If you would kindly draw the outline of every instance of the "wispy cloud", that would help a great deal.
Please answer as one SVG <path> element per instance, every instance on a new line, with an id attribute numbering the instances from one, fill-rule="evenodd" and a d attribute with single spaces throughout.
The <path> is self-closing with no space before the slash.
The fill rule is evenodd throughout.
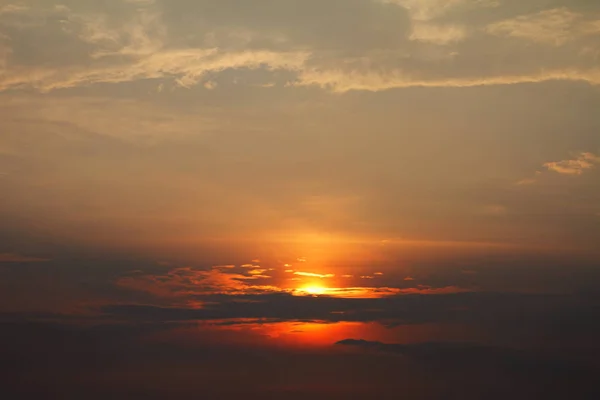
<path id="1" fill-rule="evenodd" d="M 409 37 L 411 40 L 442 45 L 458 42 L 466 38 L 467 34 L 467 30 L 464 26 L 449 24 L 434 24 L 420 22 L 413 24 L 413 29 Z"/>
<path id="2" fill-rule="evenodd" d="M 460 88 L 484 86 L 513 85 L 527 83 L 538 83 L 552 81 L 581 81 L 596 85 L 600 84 L 600 68 L 581 69 L 572 69 L 560 69 L 529 74 L 492 76 L 450 78 L 442 79 L 431 79 L 420 77 L 402 70 L 394 70 L 387 72 L 383 72 L 352 70 L 306 70 L 301 72 L 298 80 L 295 84 L 299 86 L 308 86 L 313 85 L 330 89 L 335 92 L 342 93 L 350 91 L 369 91 L 374 92 L 400 88 L 421 87 L 449 87 Z"/>
<path id="3" fill-rule="evenodd" d="M 331 278 L 336 276 L 333 274 L 320 274 L 316 273 L 304 272 L 297 271 L 293 273 L 295 275 L 308 277 L 325 278 Z"/>
<path id="4" fill-rule="evenodd" d="M 272 285 L 254 284 L 253 281 L 260 278 L 268 279 L 271 277 L 262 275 L 266 270 L 254 270 L 238 271 L 233 268 L 225 268 L 215 267 L 209 270 L 200 270 L 187 267 L 173 269 L 164 275 L 140 275 L 136 274 L 120 278 L 117 282 L 118 287 L 149 293 L 161 298 L 178 299 L 184 303 L 195 301 L 197 296 L 205 296 L 215 294 L 235 295 L 242 294 L 282 292 L 282 289 Z"/>
<path id="5" fill-rule="evenodd" d="M 559 46 L 582 36 L 600 34 L 600 26 L 596 20 L 586 20 L 582 14 L 572 11 L 564 7 L 543 11 L 533 14 L 524 15 L 490 24 L 487 28 L 488 32 L 494 35 L 510 37 L 529 40 L 535 42 Z"/>
<path id="6" fill-rule="evenodd" d="M 481 1 L 471 0 L 377 0 L 383 3 L 397 5 L 406 9 L 411 19 L 411 32 L 408 39 L 415 41 L 440 45 L 446 45 L 462 41 L 466 38 L 468 33 L 465 25 L 459 24 L 451 24 L 437 21 L 446 14 L 457 9 L 467 10 L 475 8 L 497 6 L 496 2 L 485 0 Z"/>
<path id="7" fill-rule="evenodd" d="M 44 18 L 49 18 L 55 15 L 60 16 L 64 22 L 61 26 L 62 31 L 92 46 L 90 63 L 59 66 L 30 66 L 9 64 L 0 80 L 0 90 L 25 87 L 33 87 L 44 92 L 61 89 L 104 83 L 122 83 L 140 80 L 165 78 L 173 80 L 183 87 L 189 87 L 199 84 L 211 89 L 216 86 L 214 82 L 203 79 L 207 74 L 232 69 L 253 69 L 264 68 L 272 70 L 279 69 L 297 70 L 303 65 L 309 54 L 304 51 L 278 51 L 265 49 L 232 51 L 215 47 L 178 47 L 168 46 L 167 29 L 160 12 L 154 8 L 143 7 L 135 9 L 129 21 L 117 25 L 109 24 L 108 14 L 76 12 L 65 6 L 45 10 L 18 9 L 22 13 L 34 12 Z"/>
<path id="8" fill-rule="evenodd" d="M 278 69 L 299 70 L 309 55 L 303 52 L 244 51 L 240 52 L 224 52 L 217 49 L 181 49 L 154 53 L 128 64 L 91 68 L 75 67 L 67 69 L 52 69 L 36 68 L 13 70 L 9 71 L 0 82 L 0 89 L 4 90 L 28 86 L 36 88 L 43 92 L 102 83 L 121 83 L 139 80 L 168 78 L 174 80 L 178 85 L 188 88 L 202 82 L 209 73 L 242 68 L 252 69 L 265 68 L 273 70 Z M 214 88 L 214 83 L 207 83 L 210 88 Z"/>
<path id="9" fill-rule="evenodd" d="M 107 16 L 102 14 L 77 14 L 68 9 L 63 30 L 79 37 L 82 41 L 95 46 L 98 50 L 92 52 L 91 57 L 95 59 L 114 56 L 129 56 L 133 57 L 149 55 L 160 51 L 166 43 L 167 28 L 162 21 L 161 14 L 155 10 L 141 7 L 127 22 L 116 27 L 110 26 Z"/>
<path id="10" fill-rule="evenodd" d="M 498 6 L 498 2 L 458 0 L 447 1 L 377 0 L 372 4 L 392 3 L 405 9 L 410 18 L 409 32 L 397 45 L 384 52 L 387 56 L 382 58 L 377 48 L 363 50 L 353 58 L 340 51 L 325 51 L 317 46 L 287 41 L 266 41 L 263 46 L 244 46 L 249 35 L 255 39 L 270 36 L 286 36 L 286 32 L 263 32 L 242 26 L 231 26 L 230 39 L 239 42 L 240 46 L 225 46 L 218 40 L 210 40 L 210 32 L 204 32 L 205 40 L 186 43 L 185 37 L 175 37 L 159 6 L 151 2 L 131 2 L 131 9 L 115 24 L 113 14 L 76 10 L 63 6 L 45 9 L 5 7 L 5 19 L 16 12 L 43 21 L 61 20 L 60 32 L 80 41 L 87 52 L 76 61 L 69 57 L 59 62 L 26 64 L 11 56 L 12 49 L 5 44 L 0 49 L 0 61 L 5 68 L 0 79 L 0 90 L 8 90 L 34 88 L 43 92 L 101 84 L 115 84 L 149 80 L 162 80 L 155 85 L 164 89 L 165 79 L 185 88 L 199 86 L 211 90 L 221 86 L 212 76 L 230 70 L 249 70 L 284 71 L 288 73 L 288 87 L 314 86 L 342 93 L 354 90 L 381 91 L 396 88 L 423 87 L 465 87 L 535 83 L 557 80 L 583 81 L 592 84 L 600 83 L 600 72 L 596 66 L 572 57 L 569 63 L 540 64 L 534 68 L 524 65 L 520 70 L 513 65 L 495 65 L 486 74 L 457 74 L 454 64 L 440 64 L 439 59 L 485 62 L 476 47 L 466 46 L 460 51 L 431 51 L 430 45 L 450 45 L 467 40 L 471 33 L 485 36 L 480 29 L 440 18 L 448 14 Z M 594 35 L 600 31 L 600 23 L 565 7 L 490 23 L 485 30 L 492 35 L 526 39 L 542 44 L 565 44 L 575 38 Z M 593 51 L 588 44 L 572 52 Z M 240 36 L 232 33 L 247 32 Z"/>
<path id="11" fill-rule="evenodd" d="M 26 12 L 30 10 L 30 8 L 24 5 L 20 4 L 6 4 L 2 6 L 0 6 L 0 17 L 1 15 L 10 14 L 15 14 L 22 13 Z"/>
<path id="12" fill-rule="evenodd" d="M 587 170 L 594 168 L 598 164 L 600 164 L 600 157 L 592 153 L 586 152 L 579 154 L 576 158 L 552 162 L 545 163 L 544 167 L 551 171 L 565 175 L 581 175 Z"/>
<path id="13" fill-rule="evenodd" d="M 384 3 L 395 4 L 404 8 L 410 13 L 413 19 L 420 21 L 428 21 L 439 17 L 457 8 L 497 7 L 498 3 L 497 1 L 489 0 L 376 0 Z"/>

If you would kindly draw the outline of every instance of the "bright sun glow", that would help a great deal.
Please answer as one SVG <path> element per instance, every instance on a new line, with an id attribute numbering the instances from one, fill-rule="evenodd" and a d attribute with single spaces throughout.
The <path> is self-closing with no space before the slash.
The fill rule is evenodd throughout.
<path id="1" fill-rule="evenodd" d="M 321 295 L 326 294 L 326 293 L 328 289 L 325 287 L 319 285 L 311 284 L 298 289 L 298 291 L 304 294 L 315 295 Z"/>

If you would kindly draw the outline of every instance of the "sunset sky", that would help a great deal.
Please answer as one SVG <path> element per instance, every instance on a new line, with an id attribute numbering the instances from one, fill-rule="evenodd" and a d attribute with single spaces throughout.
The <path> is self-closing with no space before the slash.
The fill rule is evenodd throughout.
<path id="1" fill-rule="evenodd" d="M 528 399 L 600 399 L 590 378 L 600 371 L 600 79 L 600 0 L 0 0 L 0 381 L 13 399 L 147 399 L 198 398 L 375 399 Z"/>

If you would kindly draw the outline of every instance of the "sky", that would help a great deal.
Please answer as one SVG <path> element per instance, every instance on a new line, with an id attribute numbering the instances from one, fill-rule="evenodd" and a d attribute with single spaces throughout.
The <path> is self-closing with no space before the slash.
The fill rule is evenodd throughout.
<path id="1" fill-rule="evenodd" d="M 0 380 L 12 398 L 166 399 L 195 396 L 210 399 L 249 398 L 380 399 L 528 399 L 599 398 L 592 377 L 600 371 L 600 249 L 600 2 L 589 0 L 0 0 L 0 361 Z"/>

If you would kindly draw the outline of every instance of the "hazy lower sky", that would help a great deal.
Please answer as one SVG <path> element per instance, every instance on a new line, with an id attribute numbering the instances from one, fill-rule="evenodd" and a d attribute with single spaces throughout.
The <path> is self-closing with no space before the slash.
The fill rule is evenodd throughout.
<path id="1" fill-rule="evenodd" d="M 569 295 L 597 290 L 600 271 L 600 1 L 591 0 L 0 0 L 0 312 L 45 313 L 42 319 L 65 322 L 64 314 L 130 324 L 203 321 L 211 326 L 245 326 L 268 320 L 272 338 L 302 330 L 288 324 L 340 325 L 335 334 L 306 334 L 312 341 L 404 353 L 421 351 L 397 346 L 420 338 L 480 340 L 477 328 L 453 331 L 449 324 L 485 324 L 480 318 L 489 308 L 504 316 L 521 307 L 522 298 L 495 298 L 496 294 Z M 596 303 L 587 298 L 559 302 L 566 315 Z M 476 318 L 447 317 L 444 310 L 457 306 L 475 310 Z M 402 302 L 414 295 L 429 299 L 425 310 Z M 265 307 L 237 309 L 255 295 Z M 403 325 L 427 326 L 415 334 L 393 330 Z M 370 328 L 348 333 L 347 323 L 376 324 Z M 532 320 L 545 316 L 536 299 Z M 529 334 L 555 325 L 540 322 Z M 486 344 L 504 342 L 492 334 Z M 369 315 L 371 309 L 382 309 L 380 317 Z M 587 326 L 577 333 L 600 332 Z M 398 308 L 413 310 L 400 316 Z"/>

